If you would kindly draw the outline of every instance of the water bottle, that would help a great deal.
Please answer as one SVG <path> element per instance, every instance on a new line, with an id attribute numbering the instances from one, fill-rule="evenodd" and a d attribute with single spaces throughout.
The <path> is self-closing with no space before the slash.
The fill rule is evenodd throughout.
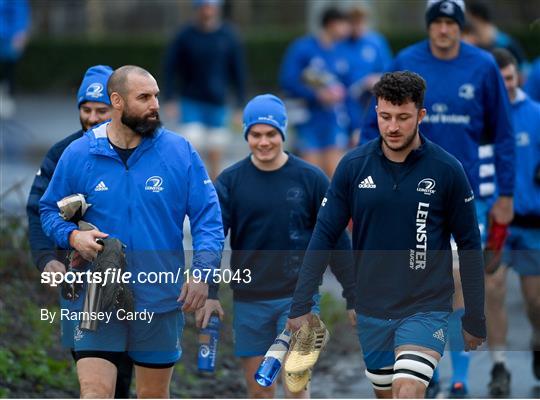
<path id="1" fill-rule="evenodd" d="M 198 370 L 201 372 L 206 372 L 213 373 L 215 370 L 215 365 L 217 353 L 217 349 L 219 336 L 220 320 L 217 315 L 212 315 L 209 320 L 207 327 L 201 330 L 199 334 L 199 346 L 200 344 L 198 355 Z"/>
<path id="2" fill-rule="evenodd" d="M 291 337 L 291 332 L 285 329 L 275 340 L 274 342 L 268 350 L 254 377 L 258 384 L 265 387 L 271 386 L 277 377 L 281 368 L 285 356 L 289 348 Z"/>

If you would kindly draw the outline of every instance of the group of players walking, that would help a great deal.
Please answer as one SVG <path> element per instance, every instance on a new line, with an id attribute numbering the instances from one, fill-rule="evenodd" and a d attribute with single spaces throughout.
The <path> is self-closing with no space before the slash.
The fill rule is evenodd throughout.
<path id="1" fill-rule="evenodd" d="M 125 243 L 129 271 L 176 271 L 185 265 L 182 245 L 184 217 L 189 217 L 194 253 L 191 270 L 218 269 L 225 236 L 229 232 L 232 253 L 231 269 L 251 269 L 251 281 L 233 283 L 235 353 L 242 361 L 249 397 L 273 397 L 276 388 L 261 388 L 253 379 L 254 372 L 276 335 L 286 327 L 294 331 L 312 321 L 311 313 L 318 313 L 318 287 L 328 264 L 343 286 L 350 320 L 357 328 L 369 379 L 377 397 L 422 397 L 437 384 L 436 369 L 448 341 L 454 369 L 450 395 L 467 395 L 468 350 L 476 349 L 487 338 L 494 357 L 490 395 L 509 395 L 510 376 L 504 364 L 506 321 L 503 303 L 506 268 L 502 267 L 490 275 L 484 275 L 482 249 L 492 225 L 511 225 L 505 264 L 513 266 L 519 274 L 532 328 L 533 369 L 540 379 L 540 166 L 540 107 L 518 87 L 518 63 L 508 51 L 498 50 L 492 55 L 460 40 L 465 20 L 465 4 L 459 0 L 429 1 L 425 12 L 429 39 L 402 50 L 373 87 L 374 98 L 363 116 L 357 99 L 344 96 L 339 85 L 346 85 L 323 72 L 330 55 L 320 56 L 339 27 L 340 15 L 330 10 L 322 20 L 329 36 L 302 38 L 287 51 L 280 78 L 289 95 L 309 99 L 297 106 L 308 111 L 306 120 L 295 122 L 303 160 L 284 150 L 289 115 L 282 99 L 270 94 L 255 96 L 243 109 L 243 133 L 251 154 L 223 171 L 212 184 L 198 153 L 186 139 L 160 126 L 157 82 L 147 70 L 134 66 L 89 68 L 79 89 L 78 102 L 82 129 L 51 148 L 37 174 L 28 202 L 31 248 L 40 271 L 66 271 L 53 248 L 74 249 L 90 262 L 102 248 L 95 240 L 111 235 Z M 202 325 L 213 312 L 223 315 L 215 284 L 188 280 L 156 285 L 132 283 L 136 311 L 155 311 L 154 323 L 117 321 L 101 325 L 96 332 L 82 331 L 76 323 L 67 325 L 64 334 L 76 360 L 82 397 L 128 396 L 132 361 L 134 365 L 138 397 L 167 397 L 174 364 L 180 357 L 184 312 L 197 312 L 197 321 Z M 82 231 L 58 215 L 57 201 L 74 193 L 83 193 L 91 205 L 84 218 L 101 230 Z M 334 152 L 342 132 L 327 125 L 339 122 L 339 112 L 355 108 L 362 144 L 344 156 Z M 286 393 L 287 397 L 309 397 L 309 385 L 302 392 Z M 65 303 L 61 306 L 80 311 L 81 301 Z M 318 160 L 331 179 L 310 163 Z M 352 242 L 345 230 L 352 220 Z M 487 301 L 487 320 L 484 314 L 484 297 Z M 459 256 L 452 257 L 452 245 Z"/>

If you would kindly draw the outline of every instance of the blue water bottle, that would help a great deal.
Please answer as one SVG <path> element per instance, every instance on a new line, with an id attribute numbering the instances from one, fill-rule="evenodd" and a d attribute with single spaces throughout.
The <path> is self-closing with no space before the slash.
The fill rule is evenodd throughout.
<path id="1" fill-rule="evenodd" d="M 289 348 L 291 337 L 291 332 L 285 329 L 275 340 L 274 342 L 268 350 L 254 377 L 258 384 L 265 387 L 271 386 L 276 379 L 278 375 L 285 357 Z"/>
<path id="2" fill-rule="evenodd" d="M 219 317 L 216 315 L 212 315 L 209 320 L 207 327 L 201 330 L 199 334 L 199 346 L 200 344 L 198 355 L 198 370 L 201 372 L 207 372 L 212 373 L 215 371 L 215 367 L 219 335 L 220 321 Z"/>

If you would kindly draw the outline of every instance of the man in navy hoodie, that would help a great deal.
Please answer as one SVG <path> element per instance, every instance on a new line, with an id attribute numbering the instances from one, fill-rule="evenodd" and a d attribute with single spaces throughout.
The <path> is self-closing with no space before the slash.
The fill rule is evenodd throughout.
<path id="1" fill-rule="evenodd" d="M 422 398 L 446 346 L 448 318 L 452 310 L 453 281 L 450 236 L 454 237 L 459 250 L 460 270 L 465 302 L 462 332 L 466 349 L 476 349 L 485 339 L 483 260 L 474 204 L 474 195 L 461 164 L 452 156 L 419 133 L 418 127 L 427 113 L 423 105 L 425 82 L 419 75 L 406 71 L 385 74 L 374 88 L 377 104 L 377 115 L 380 137 L 348 153 L 339 164 L 318 215 L 317 223 L 306 253 L 295 292 L 288 323 L 292 330 L 298 329 L 309 317 L 311 298 L 324 267 L 325 252 L 332 248 L 342 230 L 352 217 L 353 227 L 353 246 L 356 262 L 356 312 L 358 316 L 358 332 L 366 366 L 366 374 L 379 398 Z"/>
<path id="2" fill-rule="evenodd" d="M 219 264 L 223 243 L 223 232 L 218 198 L 200 157 L 185 139 L 161 127 L 159 116 L 158 85 L 150 73 L 138 66 L 125 66 L 116 70 L 109 79 L 107 88 L 112 108 L 112 120 L 89 130 L 79 139 L 70 144 L 61 157 L 50 184 L 40 202 L 41 219 L 44 232 L 53 238 L 60 248 L 77 250 L 85 260 L 93 260 L 103 248 L 95 240 L 109 236 L 119 239 L 126 247 L 127 278 L 134 296 L 134 314 L 118 309 L 100 322 L 96 331 L 84 330 L 79 323 L 74 329 L 74 349 L 78 360 L 77 367 L 82 397 L 109 398 L 114 394 L 117 357 L 127 350 L 135 365 L 137 397 L 165 398 L 169 396 L 169 387 L 174 365 L 182 355 L 180 345 L 184 320 L 182 311 L 193 312 L 204 305 L 208 291 L 207 278 Z M 65 221 L 59 216 L 57 201 L 74 193 L 82 193 L 92 205 L 86 212 L 84 220 L 100 228 L 82 232 L 74 223 Z M 191 271 L 202 279 L 184 279 L 183 222 L 187 215 L 190 221 L 194 252 Z M 65 317 L 81 319 L 83 293 L 79 300 L 71 303 Z M 159 274 L 160 281 L 154 282 L 153 274 Z"/>

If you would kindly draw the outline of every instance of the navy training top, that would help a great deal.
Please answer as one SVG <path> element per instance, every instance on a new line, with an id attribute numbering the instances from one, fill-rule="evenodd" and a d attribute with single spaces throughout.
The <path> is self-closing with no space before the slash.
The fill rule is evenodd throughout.
<path id="1" fill-rule="evenodd" d="M 51 180 L 59 160 L 65 149 L 74 141 L 82 137 L 84 130 L 79 130 L 58 142 L 51 147 L 47 153 L 34 179 L 29 195 L 26 208 L 27 212 L 29 231 L 29 240 L 33 261 L 39 271 L 43 271 L 46 265 L 49 261 L 61 258 L 57 253 L 54 241 L 45 234 L 42 227 L 40 217 L 39 202 L 46 190 Z"/>
<path id="2" fill-rule="evenodd" d="M 322 250 L 330 250 L 351 217 L 353 221 L 353 245 L 356 267 L 356 312 L 377 318 L 402 318 L 419 312 L 452 310 L 453 281 L 450 236 L 454 236 L 459 250 L 460 270 L 465 301 L 464 329 L 478 337 L 485 337 L 484 296 L 484 276 L 480 237 L 474 204 L 474 196 L 461 164 L 442 148 L 422 137 L 422 146 L 411 152 L 399 168 L 390 165 L 381 148 L 381 139 L 376 139 L 348 153 L 339 164 L 319 213 L 316 226 L 304 260 L 290 313 L 291 318 L 308 313 L 314 288 L 310 283 L 324 261 Z"/>
<path id="3" fill-rule="evenodd" d="M 245 93 L 246 71 L 243 52 L 243 47 L 237 35 L 229 24 L 223 23 L 217 30 L 210 32 L 202 31 L 194 25 L 190 24 L 180 31 L 170 46 L 165 61 L 165 71 L 163 93 L 165 99 L 172 99 L 177 91 L 184 97 L 195 100 L 216 105 L 225 105 L 228 89 L 234 88 L 236 96 L 236 106 L 241 107 L 245 101 Z"/>
<path id="4" fill-rule="evenodd" d="M 236 300 L 258 300 L 291 297 L 295 288 L 304 253 L 310 240 L 316 221 L 317 213 L 329 183 L 328 179 L 321 170 L 290 154 L 287 162 L 278 170 L 264 171 L 257 168 L 252 162 L 249 156 L 223 171 L 217 179 L 215 186 L 220 200 L 225 235 L 230 229 L 230 240 L 232 251 L 231 270 L 251 269 L 251 283 L 232 280 L 231 285 Z M 350 240 L 342 227 L 337 244 L 330 260 L 331 269 L 343 287 L 348 309 L 354 308 L 354 285 L 353 264 Z M 316 289 L 321 281 L 322 273 L 315 283 Z M 328 259 L 323 262 L 325 270 L 328 263 Z M 215 287 L 213 293 L 209 297 L 215 297 Z"/>

